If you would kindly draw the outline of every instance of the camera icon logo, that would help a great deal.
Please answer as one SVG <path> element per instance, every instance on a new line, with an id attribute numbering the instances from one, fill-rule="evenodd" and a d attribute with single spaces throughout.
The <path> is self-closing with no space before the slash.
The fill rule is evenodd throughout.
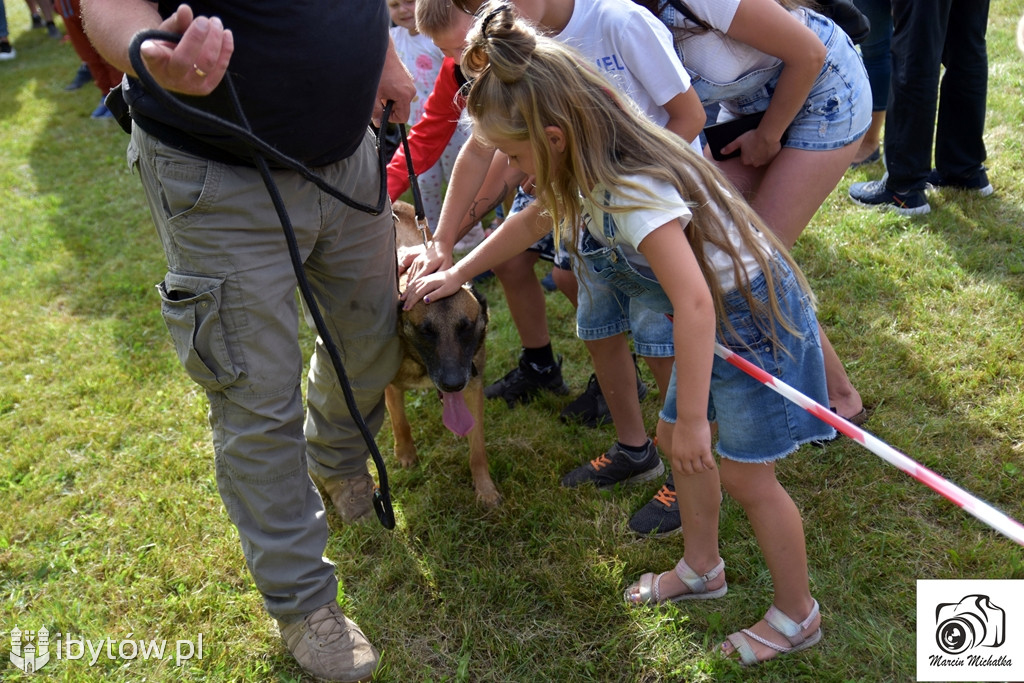
<path id="1" fill-rule="evenodd" d="M 1005 613 L 1003 609 L 993 604 L 987 595 L 973 594 L 966 596 L 956 603 L 940 603 L 936 608 L 936 642 L 942 651 L 951 655 L 959 655 L 969 649 L 980 646 L 993 647 L 1000 647 L 1005 639 Z"/>

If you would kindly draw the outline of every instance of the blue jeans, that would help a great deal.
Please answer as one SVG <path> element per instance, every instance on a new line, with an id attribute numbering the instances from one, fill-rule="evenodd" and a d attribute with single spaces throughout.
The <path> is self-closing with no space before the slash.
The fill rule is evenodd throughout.
<path id="1" fill-rule="evenodd" d="M 0 0 L 0 38 L 7 38 L 9 34 L 5 8 L 4 4 L 2 0 Z"/>
<path id="2" fill-rule="evenodd" d="M 874 112 L 885 111 L 887 107 L 891 76 L 891 55 L 890 51 L 892 31 L 892 9 L 891 0 L 854 0 L 854 4 L 863 12 L 870 22 L 870 31 L 866 39 L 861 43 L 860 48 L 870 85 L 872 97 L 872 108 Z"/>
<path id="3" fill-rule="evenodd" d="M 986 40 L 989 0 L 893 0 L 892 77 L 884 138 L 889 190 L 903 193 L 924 189 L 931 167 L 933 140 L 935 147 L 935 166 L 944 178 L 971 179 L 978 174 L 986 157 L 983 138 L 986 104 L 988 70 Z M 943 65 L 946 69 L 940 84 L 940 69 Z"/>

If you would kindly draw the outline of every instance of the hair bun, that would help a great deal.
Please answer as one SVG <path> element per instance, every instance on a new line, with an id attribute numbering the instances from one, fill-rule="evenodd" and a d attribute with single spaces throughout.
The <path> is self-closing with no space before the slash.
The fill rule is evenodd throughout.
<path id="1" fill-rule="evenodd" d="M 513 6 L 506 2 L 493 0 L 482 5 L 477 13 L 478 17 L 468 37 L 469 44 L 463 56 L 462 65 L 463 71 L 470 77 L 476 78 L 487 69 L 502 83 L 511 84 L 521 80 L 536 46 L 536 30 L 519 16 Z"/>

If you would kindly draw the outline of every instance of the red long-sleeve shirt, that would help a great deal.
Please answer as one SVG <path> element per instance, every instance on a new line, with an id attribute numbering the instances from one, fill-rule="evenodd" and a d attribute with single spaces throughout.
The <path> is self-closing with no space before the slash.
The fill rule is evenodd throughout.
<path id="1" fill-rule="evenodd" d="M 408 131 L 407 137 L 414 170 L 417 175 L 430 169 L 440 158 L 457 128 L 459 117 L 465 105 L 464 98 L 458 93 L 465 81 L 453 58 L 445 58 L 435 81 L 434 88 L 424 105 L 423 117 Z M 399 145 L 387 169 L 389 194 L 392 202 L 402 195 L 410 186 L 408 165 L 403 147 Z"/>

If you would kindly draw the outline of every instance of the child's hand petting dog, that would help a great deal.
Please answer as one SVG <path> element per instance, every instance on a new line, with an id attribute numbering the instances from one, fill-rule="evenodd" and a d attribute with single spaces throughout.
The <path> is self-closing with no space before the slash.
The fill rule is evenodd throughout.
<path id="1" fill-rule="evenodd" d="M 409 311 L 421 299 L 427 304 L 452 295 L 460 289 L 467 279 L 462 277 L 457 265 L 449 269 L 421 277 L 409 283 L 400 298 L 404 301 L 403 310 Z"/>

